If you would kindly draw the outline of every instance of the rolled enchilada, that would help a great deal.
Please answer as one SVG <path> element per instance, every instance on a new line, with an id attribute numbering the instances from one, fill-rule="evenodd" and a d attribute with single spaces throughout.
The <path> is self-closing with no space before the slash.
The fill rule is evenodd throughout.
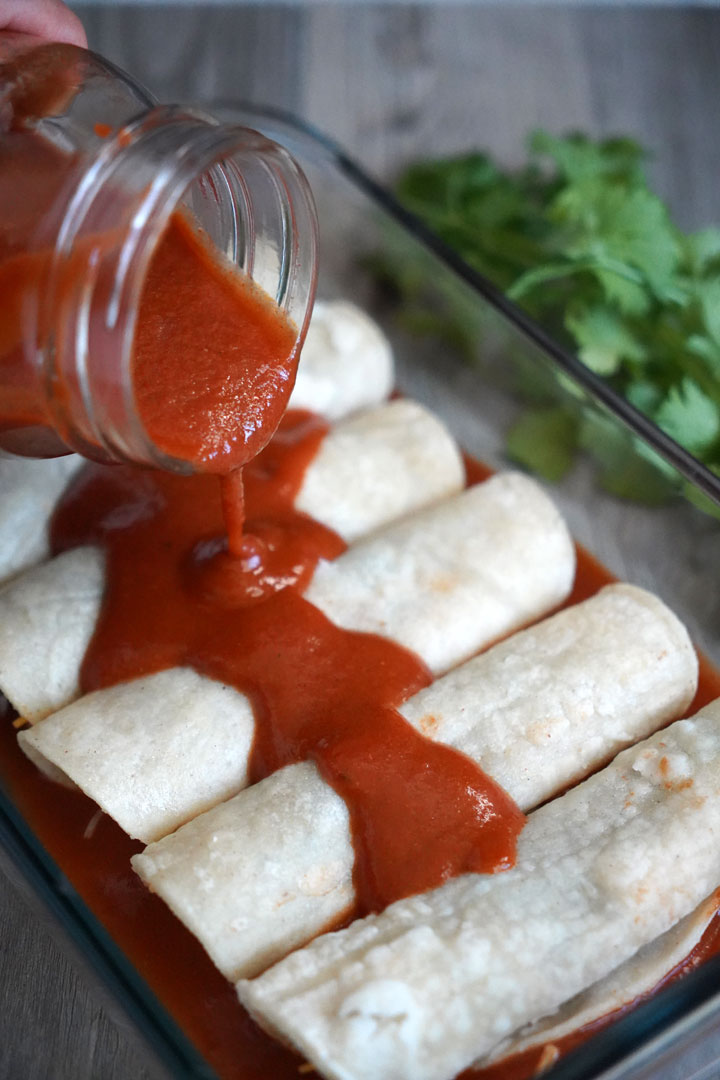
<path id="1" fill-rule="evenodd" d="M 308 409 L 334 420 L 379 403 L 389 395 L 393 387 L 394 369 L 392 353 L 389 343 L 376 323 L 357 306 L 345 300 L 316 301 L 302 352 L 295 385 L 289 403 L 290 408 Z"/>
<path id="2" fill-rule="evenodd" d="M 55 505 L 67 483 L 80 466 L 81 461 L 75 454 L 67 457 L 50 460 L 39 460 L 0 458 L 0 584 L 49 556 L 49 542 L 48 525 Z"/>
<path id="3" fill-rule="evenodd" d="M 336 530 L 349 541 L 394 519 L 460 490 L 465 476 L 457 446 L 439 420 L 415 402 L 397 400 L 353 417 L 332 428 L 307 470 L 295 503 L 298 509 Z M 79 696 L 79 669 L 97 620 L 104 586 L 104 560 L 102 551 L 88 546 L 72 549 L 20 576 L 0 591 L 0 688 L 22 716 L 34 722 Z M 352 471 L 355 480 L 348 482 L 348 472 Z"/>
<path id="4" fill-rule="evenodd" d="M 694 696 L 698 663 L 684 627 L 657 598 L 633 586 L 614 585 L 497 645 L 454 670 L 408 700 L 399 712 L 430 738 L 449 743 L 478 762 L 526 812 L 606 762 L 618 751 L 681 714 Z M 204 945 L 218 967 L 230 979 L 253 975 L 352 911 L 354 855 L 348 811 L 312 763 L 289 766 L 198 818 L 133 858 L 133 866 L 150 888 L 161 896 Z M 37 746 L 43 726 L 22 737 Z"/>
<path id="5" fill-rule="evenodd" d="M 691 912 L 720 883 L 720 702 L 713 702 L 690 720 L 683 720 L 622 753 L 602 771 L 532 814 L 519 842 L 517 867 L 499 876 L 464 875 L 427 894 L 395 903 L 381 915 L 360 920 L 341 932 L 321 936 L 255 980 L 238 983 L 240 998 L 263 1024 L 298 1047 L 324 1076 L 346 1080 L 372 1075 L 379 1080 L 448 1080 L 470 1064 L 485 1061 L 511 1032 L 546 1015 L 612 971 Z"/>
<path id="6" fill-rule="evenodd" d="M 560 1056 L 558 1043 L 579 1030 L 646 998 L 676 969 L 690 968 L 698 962 L 693 953 L 720 908 L 720 890 L 716 890 L 685 917 L 641 949 L 609 974 L 570 999 L 548 1017 L 525 1026 L 498 1046 L 485 1064 L 490 1064 L 527 1051 L 537 1051 L 549 1065 Z"/>
<path id="7" fill-rule="evenodd" d="M 567 595 L 574 575 L 574 552 L 565 526 L 550 500 L 534 482 L 518 474 L 502 474 L 378 532 L 315 572 L 323 578 L 317 589 L 314 580 L 304 595 L 332 620 L 352 629 L 373 629 L 419 654 L 431 669 L 452 665 L 559 603 Z M 253 712 L 245 695 L 183 668 L 174 669 L 87 695 L 21 735 L 21 746 L 42 766 L 61 770 L 107 810 L 130 834 L 146 841 L 154 840 L 245 786 L 254 726 Z M 446 632 L 438 649 L 436 627 L 442 623 Z M 374 624 L 367 626 L 369 607 Z M 211 704 L 204 704 L 206 686 Z"/>

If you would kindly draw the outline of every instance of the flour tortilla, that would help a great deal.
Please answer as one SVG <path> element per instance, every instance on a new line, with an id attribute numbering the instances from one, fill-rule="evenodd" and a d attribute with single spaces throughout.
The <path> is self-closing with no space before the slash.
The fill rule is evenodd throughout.
<path id="1" fill-rule="evenodd" d="M 97 619 L 104 585 L 104 555 L 95 547 L 79 547 L 30 569 L 0 589 L 0 688 L 22 717 L 35 722 L 78 696 L 80 668 Z"/>
<path id="2" fill-rule="evenodd" d="M 459 449 L 440 421 L 421 405 L 407 400 L 384 404 L 335 426 L 324 440 L 314 461 L 309 466 L 297 498 L 298 508 L 336 530 L 349 542 L 397 517 L 460 490 L 465 480 Z M 93 631 L 101 603 L 104 584 L 103 555 L 85 548 L 63 555 L 20 576 L 0 590 L 0 688 L 22 716 L 33 723 L 74 700 L 78 694 L 79 667 Z"/>
<path id="3" fill-rule="evenodd" d="M 613 584 L 583 603 L 574 605 L 517 634 L 439 679 L 408 701 L 399 711 L 424 735 L 458 749 L 480 763 L 526 812 L 610 761 L 619 752 L 683 713 L 692 701 L 697 685 L 698 661 L 686 628 L 660 599 L 645 590 L 626 584 Z"/>
<path id="4" fill-rule="evenodd" d="M 720 704 L 717 700 L 690 720 L 681 721 L 620 754 L 610 766 L 534 813 L 520 838 L 516 869 L 494 876 L 463 875 L 432 892 L 398 902 L 378 916 L 355 922 L 346 930 L 322 936 L 285 959 L 256 980 L 238 983 L 239 996 L 261 1023 L 295 1045 L 324 1076 L 338 1080 L 372 1077 L 379 1080 L 448 1080 L 473 1062 L 484 1059 L 512 1032 L 550 1013 L 608 974 L 687 915 L 720 884 Z"/>
<path id="5" fill-rule="evenodd" d="M 337 425 L 323 441 L 295 501 L 296 508 L 323 522 L 350 543 L 394 520 L 461 490 L 465 481 L 464 467 L 458 447 L 442 423 L 422 405 L 410 400 L 396 400 L 363 411 Z"/>
<path id="6" fill-rule="evenodd" d="M 160 837 L 222 800 L 229 798 L 248 783 L 248 764 L 256 724 L 248 698 L 234 689 L 200 675 L 188 668 L 176 668 L 86 695 L 48 719 L 18 736 L 21 749 L 44 771 L 57 780 L 71 779 L 130 834 L 147 842 Z"/>
<path id="7" fill-rule="evenodd" d="M 46 558 L 49 553 L 48 524 L 57 501 L 67 483 L 80 464 L 81 459 L 74 454 L 62 458 L 38 461 L 28 459 L 0 457 L 0 584 L 28 567 Z"/>
<path id="8" fill-rule="evenodd" d="M 651 994 L 665 977 L 686 959 L 699 942 L 720 907 L 720 895 L 717 890 L 704 900 L 688 915 L 663 934 L 645 946 L 611 973 L 565 1003 L 557 1012 L 517 1033 L 495 1051 L 490 1058 L 479 1064 L 488 1064 L 531 1049 L 544 1050 L 549 1057 L 558 1052 L 555 1046 L 558 1040 Z"/>
<path id="9" fill-rule="evenodd" d="M 562 602 L 571 589 L 575 568 L 575 551 L 567 528 L 549 497 L 537 483 L 523 474 L 507 471 L 401 521 L 355 545 L 337 559 L 319 565 L 304 595 L 340 627 L 386 636 L 419 655 L 434 674 L 442 673 L 493 641 L 530 622 Z"/>
<path id="10" fill-rule="evenodd" d="M 430 640 L 441 618 L 448 638 L 455 642 L 455 655 L 445 651 L 451 662 L 488 644 L 490 638 L 524 619 L 541 604 L 550 605 L 563 597 L 560 591 L 551 592 L 532 553 L 537 545 L 549 558 L 565 556 L 565 564 L 551 566 L 556 581 L 566 593 L 572 578 L 573 552 L 563 525 L 546 496 L 531 480 L 517 485 L 517 477 L 511 474 L 488 482 L 485 491 L 466 492 L 406 520 L 409 527 L 380 532 L 362 549 L 364 557 L 351 563 L 348 587 L 343 572 L 333 578 L 337 589 L 353 591 L 353 604 L 357 604 L 358 581 L 365 584 L 367 602 L 371 602 L 376 588 L 386 605 L 394 600 L 404 619 L 396 623 L 400 633 L 412 615 L 415 637 Z M 231 795 L 225 761 L 209 767 L 200 805 L 192 777 L 182 763 L 191 760 L 200 722 L 193 715 L 202 697 L 191 698 L 179 717 L 163 701 L 152 680 L 143 680 L 139 690 L 132 681 L 81 699 L 56 712 L 19 739 L 24 750 L 66 775 L 119 821 L 129 834 L 148 843 L 177 827 L 205 807 Z M 172 805 L 165 806 L 166 768 L 172 772 L 171 762 L 159 761 L 158 791 L 138 798 L 137 759 L 149 739 L 148 770 L 160 753 L 164 724 L 168 724 L 168 751 L 178 756 Z M 466 535 L 499 534 L 498 546 L 492 556 L 485 541 L 485 566 L 478 573 L 474 544 L 467 544 Z M 235 761 L 234 728 L 232 723 L 217 733 L 219 756 Z M 415 534 L 420 534 L 421 573 L 398 574 L 397 566 L 416 557 L 418 546 Z M 73 639 L 55 628 L 44 644 L 62 653 Z M 240 757 L 233 791 L 240 791 L 246 783 L 246 761 Z M 554 530 L 553 541 L 537 533 L 539 510 L 545 514 L 544 529 Z M 68 681 L 63 689 L 77 692 L 77 673 L 82 651 L 74 655 L 75 684 Z M 240 695 L 237 723 L 244 723 L 248 706 Z M 17 639 L 14 671 L 22 667 L 22 643 Z M 95 617 L 90 610 L 84 624 L 85 641 L 91 632 Z M 525 524 L 526 558 L 516 534 Z M 102 570 L 95 578 L 96 602 L 99 606 Z M 82 554 L 70 564 L 82 575 Z M 142 782 L 154 787 L 149 772 L 143 772 Z M 492 618 L 483 619 L 486 596 Z M 527 591 L 518 596 L 518 577 Z M 385 562 L 378 568 L 378 548 Z M 215 799 L 210 796 L 218 773 Z M 500 595 L 507 582 L 507 597 Z M 167 687 L 173 674 L 166 673 Z M 498 612 L 506 621 L 498 624 Z"/>
<path id="11" fill-rule="evenodd" d="M 216 966 L 229 979 L 237 978 L 239 972 L 261 971 L 315 934 L 320 933 L 351 909 L 354 897 L 351 874 L 353 855 L 348 812 L 342 799 L 318 777 L 314 764 L 303 763 L 280 770 L 235 798 L 202 815 L 134 858 L 133 866 L 153 891 L 157 892 L 203 944 Z"/>
<path id="12" fill-rule="evenodd" d="M 378 325 L 358 307 L 346 301 L 323 302 L 318 300 L 315 305 L 300 359 L 296 381 L 288 408 L 308 409 L 335 421 L 358 410 L 376 405 L 388 397 L 394 384 L 394 365 L 391 347 Z"/>
<path id="13" fill-rule="evenodd" d="M 444 740 L 479 761 L 497 779 L 488 761 L 502 773 L 502 784 L 526 812 L 603 762 L 617 750 L 680 714 L 694 696 L 698 663 L 683 626 L 657 598 L 633 586 L 615 585 L 511 638 L 456 669 L 408 701 L 400 711 L 422 730 L 431 705 L 434 722 L 426 734 Z M 331 919 L 341 920 L 354 896 L 352 880 L 354 858 L 348 817 L 337 809 L 338 798 L 311 764 L 305 763 L 286 768 L 135 856 L 133 866 L 151 889 L 160 895 L 203 944 L 228 979 L 257 975 L 269 958 L 277 959 L 315 936 Z M 328 881 L 320 902 L 308 897 L 304 882 L 320 879 Z M 277 826 L 287 850 L 280 860 L 268 840 Z M 322 832 L 322 847 L 307 845 L 306 836 Z M 210 887 L 216 902 L 207 909 L 203 898 Z M 237 928 L 251 926 L 252 930 L 240 934 Z"/>

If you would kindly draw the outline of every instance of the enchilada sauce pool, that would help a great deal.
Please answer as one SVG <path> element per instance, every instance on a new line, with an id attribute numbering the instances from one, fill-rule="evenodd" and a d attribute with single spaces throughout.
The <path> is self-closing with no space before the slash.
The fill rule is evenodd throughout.
<path id="1" fill-rule="evenodd" d="M 62 788 L 45 778 L 18 749 L 10 719 L 0 726 L 0 769 L 10 795 L 41 842 L 180 1027 L 220 1076 L 237 1080 L 296 1080 L 305 1070 L 301 1058 L 263 1034 L 240 1007 L 232 986 L 219 974 L 196 939 L 176 920 L 162 901 L 148 892 L 130 868 L 130 856 L 143 849 L 82 794 Z M 265 452 L 247 469 L 248 527 L 261 524 L 255 517 L 253 490 L 265 471 L 274 475 L 279 488 L 286 482 L 292 486 L 322 436 L 323 427 L 315 418 L 296 416 L 289 419 Z M 91 469 L 65 502 L 57 518 L 58 543 L 70 544 L 89 531 L 93 515 L 88 496 L 103 469 Z M 580 548 L 575 587 L 567 605 L 586 598 L 615 578 Z M 487 1070 L 462 1074 L 487 1080 L 525 1080 L 534 1074 L 543 1053 L 542 1048 Z M 720 675 L 701 657 L 699 686 L 692 712 L 720 695 Z M 213 510 L 211 535 L 221 535 L 221 512 L 213 478 L 203 477 L 192 482 Z M 720 950 L 720 929 L 717 915 L 688 963 L 692 964 Z M 557 1043 L 562 1053 L 598 1028 L 596 1024 Z M 469 482 L 479 482 L 489 473 L 482 467 L 468 461 Z M 139 476 L 128 479 L 134 504 L 138 509 Z M 218 549 L 211 542 L 204 550 L 207 559 L 224 554 L 222 540 Z M 326 554 L 342 545 L 330 534 L 325 534 Z M 68 511 L 74 501 L 76 514 L 84 505 L 84 512 L 71 524 Z M 108 671 L 85 674 L 89 680 L 110 678 Z M 108 468 L 107 475 L 115 474 L 116 492 L 124 473 Z M 420 683 L 427 677 L 419 671 Z"/>

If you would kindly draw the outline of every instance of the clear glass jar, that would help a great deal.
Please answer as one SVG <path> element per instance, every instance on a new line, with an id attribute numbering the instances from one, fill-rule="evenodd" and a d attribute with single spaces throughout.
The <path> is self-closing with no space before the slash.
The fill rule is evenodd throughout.
<path id="1" fill-rule="evenodd" d="M 149 263 L 172 214 L 182 208 L 199 225 L 221 257 L 242 270 L 274 300 L 296 327 L 298 351 L 308 323 L 316 285 L 317 227 L 312 196 L 302 172 L 285 150 L 253 130 L 220 122 L 200 110 L 158 105 L 126 75 L 97 55 L 70 45 L 37 45 L 30 50 L 7 34 L 0 48 L 0 450 L 27 456 L 55 456 L 71 449 L 98 460 L 131 461 L 179 471 L 192 471 L 190 463 L 166 456 L 154 443 L 137 414 L 132 375 L 133 339 L 140 295 Z"/>

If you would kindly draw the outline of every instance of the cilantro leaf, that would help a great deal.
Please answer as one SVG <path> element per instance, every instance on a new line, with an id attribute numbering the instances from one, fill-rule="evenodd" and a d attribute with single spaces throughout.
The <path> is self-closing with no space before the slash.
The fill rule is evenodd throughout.
<path id="1" fill-rule="evenodd" d="M 549 211 L 572 232 L 566 250 L 570 256 L 594 259 L 601 269 L 623 273 L 632 280 L 633 270 L 638 271 L 659 299 L 674 299 L 673 281 L 681 251 L 677 235 L 669 220 L 666 208 L 656 196 L 644 189 L 628 190 L 623 185 L 609 185 L 596 177 L 564 188 Z"/>
<path id="2" fill-rule="evenodd" d="M 714 343 L 720 345 L 720 276 L 701 282 L 697 289 L 697 295 L 700 305 L 704 328 Z"/>
<path id="3" fill-rule="evenodd" d="M 672 387 L 663 401 L 655 411 L 654 418 L 660 427 L 673 438 L 692 452 L 701 453 L 711 447 L 720 433 L 720 418 L 717 407 L 692 379 L 685 377 L 680 384 Z"/>
<path id="4" fill-rule="evenodd" d="M 643 163 L 648 155 L 637 142 L 628 138 L 612 138 L 597 142 L 582 133 L 573 133 L 560 138 L 541 130 L 537 130 L 530 135 L 528 142 L 531 153 L 552 157 L 560 174 L 572 182 L 594 176 L 604 176 L 610 179 L 621 180 L 627 183 L 642 182 L 644 178 Z"/>
<path id="5" fill-rule="evenodd" d="M 579 346 L 578 355 L 589 368 L 600 375 L 612 375 L 618 371 L 624 359 L 643 361 L 645 354 L 644 349 L 627 327 L 618 313 L 607 306 L 599 305 L 582 309 L 576 313 L 568 312 L 565 322 Z"/>
<path id="6" fill-rule="evenodd" d="M 647 152 L 628 137 L 597 140 L 579 132 L 560 136 L 538 130 L 529 137 L 527 163 L 519 169 L 504 169 L 482 151 L 411 166 L 399 180 L 398 195 L 459 253 L 525 309 L 590 368 L 714 470 L 720 460 L 720 227 L 685 235 L 675 226 L 664 204 L 651 189 L 646 176 Z M 513 425 L 508 438 L 508 454 L 550 479 L 567 471 L 578 447 L 595 458 L 603 485 L 621 496 L 653 501 L 682 489 L 676 473 L 644 444 L 591 421 L 581 393 L 567 393 L 562 372 L 555 372 L 555 391 L 525 394 L 544 404 Z M 465 343 L 466 356 L 478 355 L 470 345 L 474 331 L 467 308 L 444 296 L 440 316 L 429 314 L 426 290 L 418 288 L 408 267 L 398 260 L 395 282 L 406 307 L 404 320 Z"/>
<path id="7" fill-rule="evenodd" d="M 686 260 L 692 273 L 699 275 L 703 273 L 712 262 L 720 260 L 720 228 L 710 227 L 686 236 L 683 240 Z"/>

